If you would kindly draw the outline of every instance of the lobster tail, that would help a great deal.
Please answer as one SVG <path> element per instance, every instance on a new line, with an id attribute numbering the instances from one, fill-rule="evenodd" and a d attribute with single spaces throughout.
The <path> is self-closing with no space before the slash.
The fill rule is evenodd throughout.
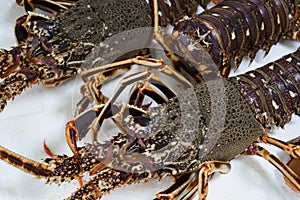
<path id="1" fill-rule="evenodd" d="M 227 0 L 208 10 L 187 20 L 179 22 L 174 29 L 173 37 L 180 41 L 181 35 L 185 38 L 191 38 L 190 47 L 194 41 L 207 50 L 218 67 L 222 76 L 228 76 L 231 68 L 236 67 L 241 63 L 243 56 L 249 56 L 252 61 L 259 49 L 264 49 L 267 54 L 271 46 L 277 42 L 283 36 L 293 29 L 297 14 L 297 1 L 265 0 L 261 1 L 255 0 L 249 0 L 239 1 Z M 196 62 L 201 58 L 195 57 Z"/>
<path id="2" fill-rule="evenodd" d="M 169 23 L 173 25 L 179 20 L 183 18 L 183 16 L 191 16 L 196 13 L 198 7 L 200 3 L 198 0 L 169 0 L 171 1 L 158 0 L 158 8 L 161 13 L 160 18 L 159 24 L 162 26 L 166 27 Z M 150 0 L 149 3 L 153 14 L 153 0 Z"/>
<path id="3" fill-rule="evenodd" d="M 281 126 L 282 127 L 291 120 L 291 115 L 294 113 L 300 115 L 300 80 L 299 76 L 300 68 L 300 48 L 297 51 L 281 58 L 272 63 L 270 63 L 263 67 L 249 72 L 231 79 L 231 81 L 235 82 L 237 87 L 245 98 L 255 114 L 257 119 L 266 127 L 269 127 L 273 125 Z"/>

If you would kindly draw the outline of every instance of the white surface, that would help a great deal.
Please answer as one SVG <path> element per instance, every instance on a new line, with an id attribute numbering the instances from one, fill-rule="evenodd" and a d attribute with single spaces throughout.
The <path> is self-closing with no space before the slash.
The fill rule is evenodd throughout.
<path id="1" fill-rule="evenodd" d="M 65 123 L 72 118 L 74 106 L 78 98 L 73 98 L 74 92 L 78 91 L 78 87 L 74 87 L 74 82 L 70 82 L 61 86 L 54 88 L 45 88 L 40 85 L 29 89 L 14 101 L 9 103 L 5 111 L 0 114 L 0 144 L 14 151 L 33 159 L 39 161 L 46 156 L 43 150 L 43 141 L 46 140 L 50 148 L 56 153 L 60 153 L 71 154 L 65 142 L 64 129 Z M 260 158 L 250 156 L 246 157 L 241 156 L 231 162 L 232 166 L 232 171 L 226 175 L 215 175 L 209 184 L 209 191 L 208 200 L 215 200 L 219 199 L 232 200 L 242 199 L 247 200 L 253 199 L 294 200 L 299 199 L 300 195 L 287 188 L 280 173 L 272 166 L 267 162 Z M 76 181 L 59 186 L 53 185 L 45 185 L 43 180 L 39 180 L 0 161 L 0 199 L 61 199 L 66 197 L 73 191 L 79 186 Z M 153 199 L 155 193 L 167 188 L 170 183 L 168 179 L 161 181 L 154 181 L 147 183 L 129 186 L 118 189 L 103 198 L 113 200 L 126 198 L 143 200 L 149 199 Z M 13 31 L 14 20 L 23 13 L 22 8 L 15 5 L 14 1 L 0 0 L 0 48 L 8 48 L 14 44 Z M 271 50 L 270 55 L 264 60 L 261 54 L 255 60 L 254 65 L 260 66 L 265 63 L 275 59 L 296 49 L 300 45 L 294 43 L 284 42 L 284 44 L 277 46 Z M 287 140 L 298 136 L 300 125 L 298 117 L 294 117 L 292 121 L 284 129 L 275 129 L 274 136 Z M 282 159 L 288 159 L 287 155 L 272 148 L 273 152 Z M 253 69 L 245 67 L 238 72 Z"/>

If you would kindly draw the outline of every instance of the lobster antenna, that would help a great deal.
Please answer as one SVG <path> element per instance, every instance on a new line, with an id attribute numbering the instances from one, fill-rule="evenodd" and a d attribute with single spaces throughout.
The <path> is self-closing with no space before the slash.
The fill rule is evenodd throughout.
<path id="1" fill-rule="evenodd" d="M 157 0 L 153 0 L 153 4 L 154 16 L 154 31 L 155 33 L 158 32 L 158 5 Z"/>
<path id="2" fill-rule="evenodd" d="M 25 172 L 33 175 L 37 177 L 38 178 L 47 178 L 51 172 L 48 168 L 48 166 L 35 161 L 20 155 L 9 150 L 0 145 L 0 159 L 17 168 L 20 169 Z"/>

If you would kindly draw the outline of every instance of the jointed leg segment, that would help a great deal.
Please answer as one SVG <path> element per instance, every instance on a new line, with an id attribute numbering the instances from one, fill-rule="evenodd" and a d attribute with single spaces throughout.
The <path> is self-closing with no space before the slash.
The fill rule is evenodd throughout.
<path id="1" fill-rule="evenodd" d="M 288 180 L 291 184 L 293 188 L 294 187 L 298 190 L 300 190 L 300 179 L 299 175 L 294 172 L 291 168 L 281 161 L 278 158 L 262 147 L 258 146 L 257 143 L 253 143 L 248 149 L 245 153 L 247 155 L 256 155 L 262 157 L 268 161 L 278 169 Z M 296 155 L 291 151 L 290 150 L 290 145 L 288 144 L 284 145 L 284 142 L 277 140 L 272 139 L 274 138 L 268 138 L 268 136 L 262 136 L 262 140 L 267 143 L 272 144 L 274 143 L 275 146 L 279 146 L 284 150 L 292 155 Z"/>

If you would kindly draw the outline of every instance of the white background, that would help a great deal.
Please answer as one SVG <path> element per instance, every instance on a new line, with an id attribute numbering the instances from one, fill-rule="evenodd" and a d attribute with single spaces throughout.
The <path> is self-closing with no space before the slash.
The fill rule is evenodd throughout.
<path id="1" fill-rule="evenodd" d="M 54 153 L 58 153 L 72 155 L 65 142 L 64 129 L 65 123 L 72 118 L 74 111 L 74 106 L 78 100 L 78 87 L 71 81 L 64 85 L 53 88 L 45 88 L 41 85 L 35 86 L 16 98 L 15 101 L 9 103 L 4 112 L 0 113 L 0 144 L 12 150 L 35 160 L 39 161 L 46 156 L 43 150 L 43 141 L 45 140 Z M 209 184 L 209 191 L 208 200 L 215 200 L 219 199 L 232 200 L 242 199 L 247 200 L 254 199 L 293 200 L 299 198 L 300 195 L 287 188 L 280 173 L 276 169 L 263 159 L 250 156 L 246 157 L 242 156 L 231 161 L 232 169 L 230 173 L 226 175 L 215 175 Z M 67 197 L 78 188 L 78 183 L 75 181 L 58 186 L 54 185 L 44 185 L 45 180 L 39 180 L 31 176 L 0 161 L 0 199 L 61 199 Z M 13 0 L 0 0 L 0 48 L 4 48 L 8 49 L 15 44 L 13 33 L 14 25 L 14 21 L 24 13 L 23 9 L 15 4 Z M 103 198 L 113 200 L 126 198 L 143 200 L 152 199 L 156 193 L 168 187 L 171 181 L 167 179 L 160 182 L 156 181 L 129 186 L 118 189 Z M 259 54 L 253 64 L 248 68 L 247 60 L 243 63 L 243 67 L 238 70 L 239 74 L 256 66 L 260 66 L 283 55 L 295 50 L 300 44 L 285 41 L 272 49 L 269 55 L 264 60 L 262 52 Z M 293 117 L 293 119 L 285 128 L 285 130 L 275 128 L 273 136 L 287 140 L 291 139 L 299 135 L 299 131 L 300 125 L 298 117 Z M 288 156 L 274 148 L 270 148 L 280 159 L 287 160 Z"/>

